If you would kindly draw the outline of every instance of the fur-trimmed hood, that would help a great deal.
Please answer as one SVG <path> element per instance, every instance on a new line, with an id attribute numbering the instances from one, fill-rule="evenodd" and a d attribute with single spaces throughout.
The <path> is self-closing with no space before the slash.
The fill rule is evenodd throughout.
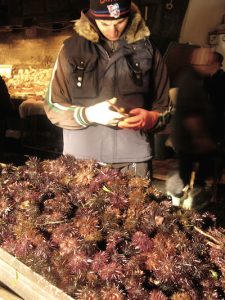
<path id="1" fill-rule="evenodd" d="M 137 6 L 132 2 L 132 6 L 131 7 L 132 11 L 131 22 L 125 34 L 125 40 L 126 40 L 128 44 L 136 42 L 142 39 L 150 36 L 150 31 L 148 27 L 146 25 Z M 81 15 L 80 19 L 76 21 L 74 28 L 74 29 L 77 33 L 77 34 L 94 43 L 95 43 L 99 42 L 100 36 L 98 31 L 91 22 L 85 14 L 86 13 L 82 12 Z"/>

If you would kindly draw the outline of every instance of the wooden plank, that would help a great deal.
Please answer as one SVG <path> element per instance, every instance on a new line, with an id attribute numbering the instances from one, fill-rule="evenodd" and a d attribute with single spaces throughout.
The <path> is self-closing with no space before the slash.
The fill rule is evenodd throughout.
<path id="1" fill-rule="evenodd" d="M 25 300 L 47 300 L 71 300 L 74 299 L 63 292 L 63 291 L 54 286 L 41 276 L 33 271 L 28 267 L 22 263 L 16 258 L 0 248 L 0 281 L 10 288 L 13 291 L 20 296 Z"/>
<path id="2" fill-rule="evenodd" d="M 20 300 L 23 299 L 19 297 L 14 294 L 8 290 L 0 286 L 0 300 Z"/>

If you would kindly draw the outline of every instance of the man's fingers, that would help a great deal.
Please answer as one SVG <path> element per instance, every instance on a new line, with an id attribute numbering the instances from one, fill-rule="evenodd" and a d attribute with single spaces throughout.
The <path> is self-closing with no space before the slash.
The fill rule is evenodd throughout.
<path id="1" fill-rule="evenodd" d="M 115 97 L 112 98 L 107 101 L 111 104 L 115 104 L 117 102 L 117 98 Z"/>
<path id="2" fill-rule="evenodd" d="M 112 126 L 117 126 L 118 125 L 118 121 L 113 121 L 108 124 Z"/>
<path id="3" fill-rule="evenodd" d="M 129 114 L 133 115 L 137 115 L 140 114 L 141 110 L 140 108 L 135 108 L 131 110 L 130 109 Z"/>
<path id="4" fill-rule="evenodd" d="M 128 123 L 124 121 L 120 121 L 118 124 L 119 129 L 120 128 L 121 128 L 125 129 L 123 128 L 133 129 L 137 129 L 141 128 L 141 121 L 134 123 Z"/>
<path id="5" fill-rule="evenodd" d="M 137 123 L 141 121 L 139 116 L 134 116 L 124 119 L 124 123 L 125 122 L 128 124 L 132 124 Z"/>

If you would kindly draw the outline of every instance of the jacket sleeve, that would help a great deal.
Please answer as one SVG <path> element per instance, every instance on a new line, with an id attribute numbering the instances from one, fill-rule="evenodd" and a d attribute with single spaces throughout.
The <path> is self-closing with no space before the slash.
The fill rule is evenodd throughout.
<path id="1" fill-rule="evenodd" d="M 156 124 L 152 130 L 154 131 L 158 131 L 162 129 L 166 126 L 170 119 L 171 115 L 171 110 L 172 108 L 170 103 L 169 94 L 169 79 L 167 69 L 165 64 L 158 49 L 154 48 L 154 50 L 152 76 L 151 88 L 153 92 L 151 96 L 151 99 L 153 99 L 152 106 L 152 110 L 160 112 L 158 120 Z"/>
<path id="2" fill-rule="evenodd" d="M 85 117 L 84 110 L 85 108 L 80 106 L 72 105 L 71 97 L 68 83 L 68 79 L 69 73 L 68 74 L 69 65 L 65 53 L 65 48 L 63 45 L 55 63 L 52 74 L 48 90 L 44 104 L 44 108 L 48 118 L 51 122 L 57 126 L 67 129 L 81 129 L 87 127 L 89 124 Z"/>

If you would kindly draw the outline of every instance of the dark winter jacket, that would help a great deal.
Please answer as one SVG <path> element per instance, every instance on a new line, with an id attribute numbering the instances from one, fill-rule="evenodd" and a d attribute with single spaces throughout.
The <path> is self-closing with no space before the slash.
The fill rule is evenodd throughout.
<path id="1" fill-rule="evenodd" d="M 191 66 L 181 72 L 176 82 L 179 90 L 176 105 L 176 110 L 175 114 L 173 135 L 175 147 L 178 153 L 196 154 L 200 154 L 212 152 L 215 150 L 218 139 L 217 132 L 218 134 L 217 117 L 216 108 L 215 104 L 212 100 L 209 90 L 208 79 L 197 72 Z"/>
<path id="2" fill-rule="evenodd" d="M 5 82 L 1 76 L 0 77 L 0 115 L 4 117 L 11 113 L 13 109 L 12 104 L 10 100 L 10 96 L 8 90 L 8 89 Z"/>
<path id="3" fill-rule="evenodd" d="M 223 143 L 224 143 L 225 133 L 225 72 L 221 69 L 220 69 L 210 77 L 207 78 L 206 81 L 207 88 L 209 93 L 212 104 L 215 114 L 215 120 L 216 134 L 217 140 L 222 142 Z"/>
<path id="4" fill-rule="evenodd" d="M 85 126 L 82 120 L 82 108 L 114 97 L 118 98 L 118 106 L 124 107 L 127 112 L 134 107 L 140 107 L 150 110 L 156 110 L 163 113 L 168 110 L 168 93 L 169 83 L 166 68 L 158 51 L 154 48 L 149 40 L 150 33 L 137 9 L 133 7 L 133 12 L 129 26 L 122 38 L 117 43 L 116 51 L 110 54 L 105 46 L 106 42 L 96 28 L 90 21 L 84 13 L 76 23 L 74 35 L 64 42 L 55 65 L 47 99 L 45 105 L 46 112 L 52 123 L 64 128 L 64 154 L 70 154 L 80 159 L 95 159 L 99 161 L 112 163 L 125 162 L 135 162 L 146 161 L 151 158 L 151 151 L 149 141 L 149 132 L 137 131 L 98 125 Z"/>

